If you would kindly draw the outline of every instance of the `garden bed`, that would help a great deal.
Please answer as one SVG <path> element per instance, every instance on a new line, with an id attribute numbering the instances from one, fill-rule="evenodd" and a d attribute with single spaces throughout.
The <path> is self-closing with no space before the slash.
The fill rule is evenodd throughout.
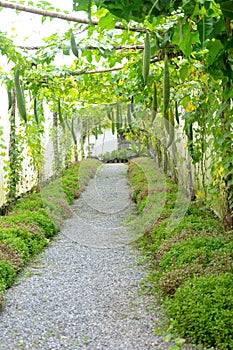
<path id="1" fill-rule="evenodd" d="M 225 232 L 220 221 L 209 209 L 198 202 L 191 202 L 181 220 L 170 230 L 171 221 L 170 217 L 175 209 L 177 210 L 178 186 L 173 184 L 156 166 L 152 160 L 145 158 L 139 158 L 130 162 L 128 171 L 132 198 L 137 205 L 139 214 L 134 229 L 141 234 L 136 243 L 141 252 L 144 261 L 148 262 L 150 272 L 146 284 L 150 292 L 160 298 L 166 314 L 165 323 L 167 332 L 185 339 L 189 342 L 207 348 L 223 350 L 233 348 L 233 299 L 232 295 L 233 285 L 233 255 L 232 232 Z"/>
<path id="2" fill-rule="evenodd" d="M 70 204 L 78 197 L 89 181 L 94 175 L 100 163 L 96 160 L 87 160 L 74 165 L 70 169 L 65 170 L 62 177 L 53 181 L 46 186 L 38 193 L 34 193 L 28 194 L 18 200 L 18 202 L 13 206 L 8 214 L 0 217 L 0 309 L 2 308 L 4 300 L 4 293 L 13 283 L 18 273 L 35 255 L 43 250 L 49 243 L 52 238 L 57 234 L 61 227 L 64 220 L 72 215 Z"/>

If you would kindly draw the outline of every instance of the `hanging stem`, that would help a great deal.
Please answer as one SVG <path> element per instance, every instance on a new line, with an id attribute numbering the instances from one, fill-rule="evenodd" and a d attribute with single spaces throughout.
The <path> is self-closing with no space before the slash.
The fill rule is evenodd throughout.
<path id="1" fill-rule="evenodd" d="M 10 118 L 10 131 L 9 152 L 9 169 L 10 167 L 9 176 L 9 187 L 8 198 L 9 202 L 14 202 L 16 198 L 17 186 L 19 182 L 19 170 L 17 166 L 18 160 L 18 154 L 16 142 L 16 97 L 15 88 L 13 87 L 11 91 L 11 95 L 12 99 Z"/>
<path id="2" fill-rule="evenodd" d="M 53 140 L 54 158 L 54 174 L 56 178 L 59 174 L 59 162 L 60 164 L 59 157 L 59 148 L 58 141 L 59 143 L 58 136 L 58 114 L 59 113 L 55 112 L 53 114 Z"/>

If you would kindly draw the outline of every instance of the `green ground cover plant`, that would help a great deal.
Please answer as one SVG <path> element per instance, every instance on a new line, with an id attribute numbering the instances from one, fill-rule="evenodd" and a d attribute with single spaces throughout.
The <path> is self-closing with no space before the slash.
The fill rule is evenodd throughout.
<path id="1" fill-rule="evenodd" d="M 107 152 L 99 155 L 99 158 L 104 161 L 107 161 L 115 159 L 127 159 L 132 157 L 137 156 L 137 152 L 133 150 L 129 149 L 125 149 L 124 148 L 116 150 L 115 150 L 111 152 Z"/>
<path id="2" fill-rule="evenodd" d="M 232 336 L 233 322 L 232 312 L 233 308 L 233 299 L 232 297 L 233 283 L 232 273 L 222 273 L 220 274 L 213 274 L 206 276 L 204 275 L 199 277 L 195 276 L 190 280 L 186 281 L 182 288 L 179 288 L 172 299 L 167 300 L 168 313 L 172 320 L 171 325 L 178 331 L 180 335 L 188 338 L 196 343 L 200 343 L 206 347 L 210 348 L 213 346 L 218 349 L 224 350 L 233 348 L 233 338 Z"/>
<path id="3" fill-rule="evenodd" d="M 25 224 L 31 226 L 29 225 L 34 225 L 39 228 L 46 238 L 50 238 L 52 237 L 57 233 L 58 229 L 56 226 L 56 223 L 53 222 L 50 217 L 49 214 L 45 208 L 41 208 L 35 211 L 32 211 L 29 209 L 21 211 L 21 210 L 14 211 L 8 215 L 8 216 L 1 220 L 1 226 L 5 226 L 14 224 L 16 225 Z"/>
<path id="4" fill-rule="evenodd" d="M 191 202 L 183 218 L 176 226 L 169 230 L 169 221 L 177 200 L 178 186 L 173 184 L 157 167 L 154 161 L 148 158 L 138 158 L 130 162 L 128 173 L 131 190 L 131 196 L 138 208 L 138 215 L 132 224 L 132 229 L 137 231 L 139 237 L 135 243 L 143 257 L 142 261 L 147 263 L 149 269 L 148 280 L 145 284 L 151 293 L 152 293 L 162 301 L 162 307 L 165 311 L 164 333 L 170 333 L 175 337 L 183 337 L 188 342 L 209 349 L 225 350 L 233 348 L 233 296 L 232 292 L 233 274 L 233 255 L 232 232 L 224 230 L 221 222 L 211 210 L 205 208 L 197 201 Z"/>
<path id="5" fill-rule="evenodd" d="M 50 241 L 58 232 L 64 220 L 72 215 L 71 205 L 76 197 L 77 199 L 81 192 L 89 181 L 94 175 L 100 163 L 92 158 L 73 165 L 70 169 L 65 169 L 61 177 L 41 187 L 39 193 L 29 193 L 19 199 L 15 205 L 10 207 L 6 215 L 0 217 L 0 310 L 3 306 L 4 300 L 4 293 L 13 283 L 18 273 L 35 255 L 39 253 L 48 245 Z"/>

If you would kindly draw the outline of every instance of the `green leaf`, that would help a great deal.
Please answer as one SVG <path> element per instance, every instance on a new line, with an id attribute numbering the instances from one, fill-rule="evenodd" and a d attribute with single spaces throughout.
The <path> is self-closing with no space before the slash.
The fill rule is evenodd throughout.
<path id="1" fill-rule="evenodd" d="M 73 10 L 76 11 L 87 11 L 88 9 L 88 1 L 86 0 L 73 0 Z"/>
<path id="2" fill-rule="evenodd" d="M 92 54 L 91 50 L 86 50 L 81 54 L 86 57 L 87 60 L 90 64 L 92 61 Z"/>
<path id="3" fill-rule="evenodd" d="M 185 343 L 185 339 L 183 338 L 177 338 L 174 340 L 177 345 L 183 345 L 181 344 Z"/>
<path id="4" fill-rule="evenodd" d="M 172 41 L 173 44 L 178 45 L 179 45 L 182 40 L 183 34 L 183 19 L 179 20 L 173 34 Z"/>
<path id="5" fill-rule="evenodd" d="M 179 71 L 180 77 L 182 81 L 184 81 L 189 77 L 191 70 L 191 68 L 189 64 L 187 63 L 184 65 L 183 65 Z"/>
<path id="6" fill-rule="evenodd" d="M 214 23 L 215 19 L 212 17 L 207 18 L 205 15 L 204 18 L 200 21 L 199 21 L 198 25 L 197 25 L 200 38 L 200 39 L 202 43 L 206 41 L 210 36 L 210 35 L 214 29 Z"/>
<path id="7" fill-rule="evenodd" d="M 110 30 L 115 28 L 115 25 L 117 21 L 115 20 L 111 14 L 111 13 L 107 12 L 105 16 L 101 17 L 98 23 L 98 25 L 101 29 Z"/>
<path id="8" fill-rule="evenodd" d="M 224 16 L 224 17 L 228 18 L 233 19 L 233 1 L 231 0 L 229 1 L 220 1 L 220 7 Z"/>
<path id="9" fill-rule="evenodd" d="M 193 51 L 192 44 L 200 42 L 199 35 L 200 34 L 196 31 L 192 31 L 192 28 L 189 22 L 184 25 L 182 27 L 180 22 L 174 32 L 174 34 L 172 39 L 172 43 L 179 46 L 180 48 L 186 56 L 189 56 L 192 52 Z"/>
<path id="10" fill-rule="evenodd" d="M 181 102 L 184 108 L 188 108 L 187 107 L 190 101 L 190 96 L 188 95 L 186 95 L 182 100 Z"/>
<path id="11" fill-rule="evenodd" d="M 225 33 L 226 31 L 226 26 L 224 18 L 221 17 L 216 23 L 214 23 L 213 31 L 211 33 L 210 39 L 211 39 L 219 35 L 221 35 Z"/>
<path id="12" fill-rule="evenodd" d="M 172 335 L 170 334 L 166 334 L 166 335 L 163 339 L 164 342 L 168 342 L 171 341 L 172 337 Z"/>
<path id="13" fill-rule="evenodd" d="M 70 54 L 70 45 L 69 47 L 68 45 L 64 47 L 63 50 L 63 55 L 69 56 Z"/>
<path id="14" fill-rule="evenodd" d="M 219 53 L 224 49 L 224 47 L 220 40 L 216 39 L 218 40 L 213 40 L 209 42 L 208 41 L 207 48 L 209 50 L 207 58 L 207 64 L 210 65 L 214 62 Z"/>

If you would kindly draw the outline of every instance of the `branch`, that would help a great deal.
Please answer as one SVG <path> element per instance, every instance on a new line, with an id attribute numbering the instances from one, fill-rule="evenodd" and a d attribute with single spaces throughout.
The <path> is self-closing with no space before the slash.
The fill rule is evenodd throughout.
<path id="1" fill-rule="evenodd" d="M 144 50 L 144 45 L 131 45 L 127 46 L 124 45 L 120 46 L 114 46 L 110 49 L 115 50 Z M 150 59 L 150 63 L 153 63 L 158 62 L 164 60 L 164 50 L 160 49 L 157 53 L 156 56 Z M 178 51 L 174 52 L 170 51 L 169 53 L 168 51 L 168 56 L 170 59 L 175 57 L 182 56 L 184 56 L 183 55 L 182 51 Z M 38 50 L 44 47 L 42 46 L 19 46 L 19 48 L 29 50 Z M 87 49 L 92 50 L 98 50 L 99 48 L 95 46 L 87 46 Z M 172 50 L 176 47 L 174 45 L 170 45 L 168 49 Z"/>
<path id="2" fill-rule="evenodd" d="M 109 72 L 115 71 L 123 69 L 123 66 L 119 67 L 111 68 L 99 70 L 87 71 L 83 73 L 85 74 L 95 74 Z"/>
<path id="3" fill-rule="evenodd" d="M 116 67 L 103 69 L 97 70 L 92 70 L 88 71 L 87 68 L 84 69 L 78 72 L 73 71 L 69 70 L 66 71 L 67 75 L 70 75 L 75 77 L 78 76 L 85 74 L 99 74 L 104 73 L 121 70 L 125 67 L 121 66 L 120 67 Z M 164 59 L 164 54 L 163 50 L 159 50 L 157 56 L 156 56 L 150 60 L 150 62 L 151 64 L 157 62 L 158 62 Z M 172 52 L 168 54 L 169 58 L 173 58 L 178 56 L 182 56 L 184 54 L 180 51 L 175 53 Z M 43 80 L 39 83 L 42 84 L 42 83 L 46 84 L 50 83 L 46 77 L 43 77 Z M 144 49 L 143 45 L 139 45 L 137 46 L 141 46 L 136 48 L 143 49 Z"/>
<path id="4" fill-rule="evenodd" d="M 90 24 L 90 21 L 86 19 L 78 18 L 78 17 L 60 13 L 51 11 L 44 10 L 27 6 L 25 6 L 13 3 L 2 1 L 0 1 L 0 7 L 13 9 L 16 10 L 31 13 L 42 16 L 55 18 L 68 21 L 85 24 Z M 129 26 L 130 27 L 125 27 L 121 24 L 116 24 L 114 29 L 129 30 L 135 32 L 146 32 L 146 29 L 142 28 L 137 28 Z M 98 25 L 98 21 L 96 20 L 92 20 L 92 24 L 94 25 Z"/>
<path id="5" fill-rule="evenodd" d="M 123 69 L 123 66 L 119 66 L 121 67 L 110 68 L 106 68 L 106 69 L 88 71 L 87 68 L 77 72 L 69 70 L 64 70 L 65 76 L 71 76 L 75 77 L 80 76 L 84 74 L 97 74 L 102 73 L 115 71 Z M 37 83 L 42 84 L 51 84 L 51 81 L 53 81 L 54 76 L 59 77 L 61 77 L 56 75 L 44 76 L 42 74 L 41 79 L 37 79 Z M 62 78 L 64 78 L 64 74 L 62 77 Z"/>
<path id="6" fill-rule="evenodd" d="M 164 60 L 164 50 L 162 49 L 160 49 L 157 53 L 155 57 L 151 58 L 150 63 L 153 63 L 158 62 Z M 183 56 L 183 52 L 182 51 L 178 51 L 174 52 L 170 51 L 169 53 L 168 51 L 168 58 L 171 59 L 179 56 Z M 170 49 L 174 49 L 175 47 L 174 45 L 170 45 L 169 47 Z"/>
<path id="7" fill-rule="evenodd" d="M 115 50 L 144 50 L 144 45 L 136 45 L 126 46 L 122 45 L 124 46 L 114 46 L 110 49 Z M 38 50 L 44 47 L 42 46 L 19 46 L 19 48 L 29 50 Z M 92 50 L 98 50 L 99 48 L 95 46 L 87 46 L 87 49 Z"/>
<path id="8" fill-rule="evenodd" d="M 136 45 L 126 46 L 122 45 L 124 46 L 116 46 L 112 48 L 115 50 L 135 50 L 139 49 L 140 50 L 144 50 L 144 45 Z"/>
<path id="9" fill-rule="evenodd" d="M 95 74 L 108 72 L 115 71 L 123 69 L 123 66 L 118 67 L 112 68 L 100 70 L 86 71 L 81 74 Z M 159 50 L 157 56 L 153 57 L 155 58 L 150 59 L 150 64 L 164 60 L 164 55 L 163 50 Z M 180 56 L 184 55 L 183 54 L 181 51 L 179 51 L 175 53 L 171 52 L 168 55 L 169 59 L 174 58 Z M 144 47 L 143 45 L 139 45 L 140 47 L 140 49 L 144 49 Z"/>

